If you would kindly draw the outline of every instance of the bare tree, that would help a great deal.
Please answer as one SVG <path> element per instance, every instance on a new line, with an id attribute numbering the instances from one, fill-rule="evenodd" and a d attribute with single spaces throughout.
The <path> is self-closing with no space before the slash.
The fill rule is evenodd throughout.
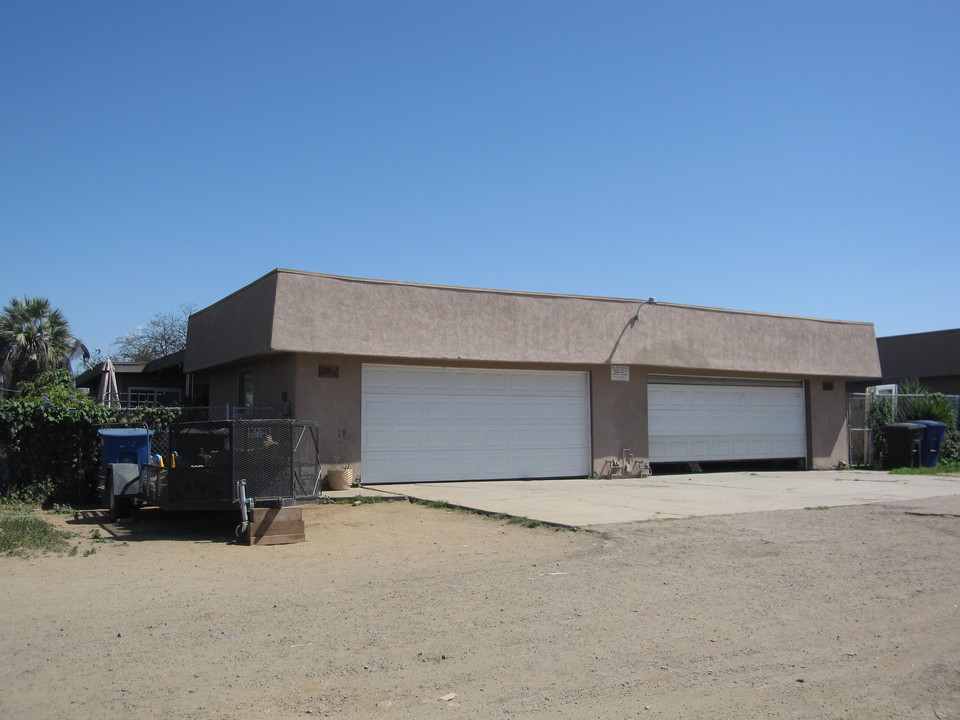
<path id="1" fill-rule="evenodd" d="M 131 332 L 114 340 L 118 347 L 115 353 L 115 358 L 122 361 L 147 362 L 182 350 L 186 347 L 187 328 L 189 316 L 197 308 L 194 304 L 181 305 L 178 312 L 157 313 L 142 326 Z"/>

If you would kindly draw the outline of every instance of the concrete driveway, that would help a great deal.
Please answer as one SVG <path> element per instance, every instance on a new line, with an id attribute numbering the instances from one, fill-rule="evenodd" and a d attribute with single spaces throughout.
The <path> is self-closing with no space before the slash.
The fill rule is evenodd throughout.
<path id="1" fill-rule="evenodd" d="M 493 513 L 502 513 L 556 524 L 584 527 L 628 522 L 789 509 L 884 503 L 960 494 L 960 478 L 944 476 L 916 476 L 892 475 L 883 471 L 829 471 L 683 474 L 636 479 L 592 479 L 461 482 L 364 486 L 365 493 L 400 495 L 424 501 L 445 501 L 453 505 Z"/>

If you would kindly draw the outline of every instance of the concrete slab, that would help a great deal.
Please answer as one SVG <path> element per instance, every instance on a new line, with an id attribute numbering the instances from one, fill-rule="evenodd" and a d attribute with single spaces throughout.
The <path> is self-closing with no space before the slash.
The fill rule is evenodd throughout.
<path id="1" fill-rule="evenodd" d="M 916 476 L 892 475 L 884 471 L 832 471 L 682 474 L 638 479 L 593 479 L 462 482 L 364 486 L 365 490 L 405 496 L 424 501 L 445 501 L 454 505 L 487 512 L 530 518 L 549 523 L 585 527 L 617 523 L 778 510 L 894 502 L 960 494 L 960 478 L 945 476 Z"/>

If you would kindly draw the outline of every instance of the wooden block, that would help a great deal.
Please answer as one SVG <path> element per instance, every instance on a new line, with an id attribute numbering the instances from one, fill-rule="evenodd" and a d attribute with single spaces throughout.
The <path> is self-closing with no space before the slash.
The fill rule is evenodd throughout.
<path id="1" fill-rule="evenodd" d="M 305 541 L 305 527 L 302 517 L 302 509 L 298 507 L 285 507 L 281 508 L 254 508 L 251 514 L 247 537 L 248 544 L 280 544 L 300 542 Z"/>
<path id="2" fill-rule="evenodd" d="M 277 521 L 266 523 L 251 523 L 250 529 L 251 534 L 260 536 L 269 535 L 276 535 L 294 533 L 305 533 L 305 526 L 303 520 L 293 520 L 291 521 Z"/>
<path id="3" fill-rule="evenodd" d="M 250 520 L 256 522 L 261 522 L 268 519 L 275 520 L 302 520 L 302 508 L 298 506 L 289 506 L 291 507 L 273 508 L 253 508 Z"/>
<path id="4" fill-rule="evenodd" d="M 248 540 L 248 544 L 253 545 L 263 545 L 288 544 L 302 542 L 306 541 L 305 534 L 299 534 L 272 535 L 264 536 L 250 536 Z"/>

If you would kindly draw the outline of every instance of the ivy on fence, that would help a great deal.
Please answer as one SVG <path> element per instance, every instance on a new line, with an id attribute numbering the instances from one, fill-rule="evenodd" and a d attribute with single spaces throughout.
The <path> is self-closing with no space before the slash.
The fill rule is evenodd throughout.
<path id="1" fill-rule="evenodd" d="M 57 370 L 43 374 L 35 383 L 22 383 L 17 394 L 0 399 L 0 491 L 40 500 L 75 503 L 81 503 L 94 498 L 99 471 L 99 446 L 97 428 L 111 424 L 137 424 L 160 430 L 166 428 L 178 416 L 175 408 L 149 407 L 126 410 L 109 407 L 94 401 L 87 393 L 77 390 L 69 371 Z"/>

